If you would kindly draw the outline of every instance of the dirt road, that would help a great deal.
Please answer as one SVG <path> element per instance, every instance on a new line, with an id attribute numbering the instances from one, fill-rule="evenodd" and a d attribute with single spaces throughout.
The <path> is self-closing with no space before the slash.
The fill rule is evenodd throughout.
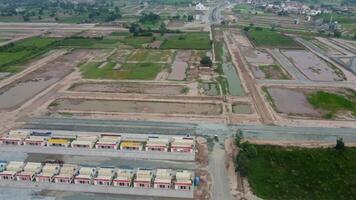
<path id="1" fill-rule="evenodd" d="M 240 77 L 242 81 L 245 85 L 251 96 L 253 100 L 253 102 L 252 102 L 255 106 L 256 110 L 260 117 L 260 121 L 264 124 L 273 124 L 273 118 L 271 114 L 265 104 L 263 97 L 259 94 L 258 89 L 255 82 L 253 77 L 252 76 L 248 71 L 248 67 L 246 62 L 245 61 L 242 57 L 240 50 L 236 41 L 232 39 L 230 31 L 226 32 L 225 30 L 224 35 L 224 39 L 227 47 L 231 55 L 232 59 L 233 62 L 240 75 Z"/>

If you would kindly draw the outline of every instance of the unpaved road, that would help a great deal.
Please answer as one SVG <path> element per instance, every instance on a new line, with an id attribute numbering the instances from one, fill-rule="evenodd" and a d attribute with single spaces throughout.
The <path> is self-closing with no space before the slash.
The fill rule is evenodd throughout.
<path id="1" fill-rule="evenodd" d="M 242 58 L 242 56 L 239 48 L 238 45 L 235 40 L 231 38 L 231 33 L 230 31 L 228 32 L 224 32 L 224 39 L 230 53 L 232 57 L 232 60 L 240 75 L 241 79 L 244 79 L 243 83 L 244 83 L 251 96 L 253 100 L 253 104 L 255 104 L 256 110 L 260 117 L 261 122 L 264 124 L 273 124 L 273 118 L 265 104 L 264 101 L 263 97 L 259 94 L 258 89 L 252 76 L 248 71 L 248 66 L 247 65 Z"/>

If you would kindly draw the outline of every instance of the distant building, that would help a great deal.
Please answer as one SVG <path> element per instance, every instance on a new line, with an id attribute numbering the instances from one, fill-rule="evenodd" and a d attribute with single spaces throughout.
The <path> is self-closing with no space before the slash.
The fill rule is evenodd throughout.
<path id="1" fill-rule="evenodd" d="M 30 133 L 28 131 L 16 130 L 11 130 L 7 135 L 0 137 L 0 142 L 3 144 L 20 145 L 22 145 L 24 140 L 25 140 Z"/>
<path id="2" fill-rule="evenodd" d="M 206 11 L 210 8 L 205 7 L 202 3 L 198 3 L 197 5 L 196 3 L 195 10 L 198 11 Z"/>
<path id="3" fill-rule="evenodd" d="M 194 138 L 190 137 L 174 137 L 172 142 L 171 145 L 171 152 L 193 152 L 194 150 L 194 142 L 195 144 Z"/>
<path id="4" fill-rule="evenodd" d="M 94 148 L 95 143 L 98 141 L 98 136 L 85 136 L 81 135 L 83 136 L 79 136 L 71 143 L 71 147 L 76 148 L 90 148 L 90 149 Z"/>
<path id="5" fill-rule="evenodd" d="M 120 135 L 102 134 L 98 141 L 96 143 L 95 148 L 98 149 L 117 149 L 119 145 L 121 137 Z"/>

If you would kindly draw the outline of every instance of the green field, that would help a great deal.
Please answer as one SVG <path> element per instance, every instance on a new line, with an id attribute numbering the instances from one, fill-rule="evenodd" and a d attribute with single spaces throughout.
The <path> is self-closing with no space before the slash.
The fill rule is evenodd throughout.
<path id="1" fill-rule="evenodd" d="M 287 148 L 272 146 L 252 145 L 255 147 L 243 150 L 239 157 L 241 167 L 246 169 L 247 177 L 254 194 L 263 199 L 287 200 L 299 200 L 334 199 L 347 200 L 356 198 L 356 148 L 347 148 L 343 150 L 337 150 L 333 148 Z"/>
<path id="2" fill-rule="evenodd" d="M 171 36 L 169 36 L 165 38 L 163 43 L 160 48 L 167 49 L 191 49 L 204 50 L 211 49 L 211 43 L 210 39 L 209 34 L 208 32 L 190 32 L 192 33 L 187 33 Z"/>
<path id="3" fill-rule="evenodd" d="M 250 30 L 246 32 L 249 38 L 256 46 L 261 47 L 297 47 L 297 45 L 293 40 L 293 39 L 280 33 L 276 31 L 272 31 L 268 29 L 256 30 L 255 28 L 251 28 Z"/>
<path id="4" fill-rule="evenodd" d="M 116 47 L 119 41 L 118 39 L 112 38 L 105 38 L 101 39 L 91 38 L 81 38 L 77 37 L 79 38 L 67 38 L 61 41 L 60 41 L 59 45 L 63 47 L 67 47 L 84 48 L 111 48 Z"/>
<path id="5" fill-rule="evenodd" d="M 139 37 L 130 36 L 123 38 L 119 39 L 121 43 L 131 46 L 135 48 L 141 48 L 144 44 L 148 44 L 152 42 L 153 41 L 153 37 Z"/>
<path id="6" fill-rule="evenodd" d="M 34 37 L 36 38 L 31 38 L 19 41 L 14 44 L 7 45 L 0 48 L 0 72 L 10 72 L 14 73 L 22 69 L 21 68 L 12 66 L 13 65 L 19 64 L 46 52 L 50 50 L 51 47 L 55 46 L 58 40 L 51 38 L 44 38 Z"/>
<path id="7" fill-rule="evenodd" d="M 102 63 L 90 62 L 80 66 L 83 78 L 94 79 L 107 79 L 122 80 L 126 79 L 137 80 L 150 80 L 154 79 L 159 72 L 164 68 L 165 64 L 151 63 L 123 63 L 120 69 L 112 69 L 116 66 L 116 62 L 108 62 L 104 67 L 98 68 Z"/>
<path id="8" fill-rule="evenodd" d="M 333 118 L 335 114 L 336 114 L 341 111 L 350 111 L 355 118 L 356 116 L 356 92 L 351 90 L 350 89 L 349 94 L 344 95 L 326 92 L 320 91 L 310 94 L 307 98 L 310 104 L 312 104 L 315 108 L 324 110 L 327 113 L 323 116 L 326 118 Z"/>
<path id="9" fill-rule="evenodd" d="M 126 61 L 145 62 L 151 63 L 152 62 L 167 62 L 171 60 L 173 53 L 171 50 L 154 50 L 142 49 L 138 49 L 130 54 L 126 59 Z"/>

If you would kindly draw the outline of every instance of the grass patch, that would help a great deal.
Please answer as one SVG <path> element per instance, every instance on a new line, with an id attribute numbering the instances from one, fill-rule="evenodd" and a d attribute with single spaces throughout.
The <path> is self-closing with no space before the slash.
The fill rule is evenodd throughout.
<path id="1" fill-rule="evenodd" d="M 144 80 L 150 80 L 154 79 L 159 72 L 164 68 L 164 64 L 152 63 L 124 63 L 120 69 L 113 69 L 118 63 L 110 61 L 105 66 L 99 67 L 102 63 L 90 62 L 85 64 L 80 67 L 81 69 L 82 75 L 84 78 L 95 79 L 108 79 L 121 80 L 125 79 Z"/>
<path id="2" fill-rule="evenodd" d="M 163 43 L 160 48 L 167 49 L 187 49 L 206 50 L 211 49 L 211 43 L 210 39 L 209 34 L 208 32 L 190 32 L 192 33 L 187 33 L 175 35 L 173 36 L 169 36 L 165 38 Z"/>
<path id="3" fill-rule="evenodd" d="M 333 148 L 286 148 L 274 146 L 253 145 L 249 151 L 245 151 L 243 156 L 240 155 L 240 167 L 246 167 L 247 177 L 254 193 L 259 197 L 266 199 L 339 199 L 344 200 L 353 199 L 356 195 L 356 162 L 353 161 L 356 159 L 356 148 L 347 148 L 343 150 L 337 150 Z"/>
<path id="4" fill-rule="evenodd" d="M 10 72 L 14 73 L 19 71 L 23 68 L 16 66 L 11 65 L 19 64 L 23 63 L 30 59 L 34 58 L 50 50 L 50 48 L 56 45 L 59 40 L 51 38 L 45 38 L 35 37 L 33 38 L 25 39 L 17 42 L 13 44 L 9 44 L 2 47 L 0 47 L 0 72 Z"/>
<path id="5" fill-rule="evenodd" d="M 287 80 L 291 78 L 281 69 L 279 65 L 274 64 L 272 65 L 263 65 L 259 66 L 259 69 L 265 74 L 265 78 L 268 79 L 278 79 Z"/>
<path id="6" fill-rule="evenodd" d="M 218 76 L 216 79 L 219 84 L 220 84 L 222 92 L 222 94 L 227 95 L 229 94 L 229 85 L 227 79 L 223 76 Z"/>
<path id="7" fill-rule="evenodd" d="M 346 96 L 338 94 L 320 91 L 317 91 L 317 92 L 310 94 L 307 98 L 309 102 L 314 108 L 321 109 L 327 111 L 327 112 L 324 116 L 324 118 L 328 118 L 329 119 L 333 118 L 336 113 L 340 111 L 351 111 L 353 116 L 356 117 L 356 98 L 354 90 L 352 96 Z"/>
<path id="8" fill-rule="evenodd" d="M 293 39 L 280 33 L 281 32 L 274 31 L 267 29 L 255 30 L 257 29 L 253 28 L 246 32 L 250 40 L 252 40 L 255 45 L 261 47 L 259 46 L 266 47 L 297 47 L 297 45 L 293 40 Z"/>
<path id="9" fill-rule="evenodd" d="M 145 44 L 151 43 L 153 41 L 153 37 L 139 37 L 130 36 L 126 37 L 118 40 L 124 44 L 131 46 L 135 48 L 140 48 Z"/>
<path id="10" fill-rule="evenodd" d="M 277 110 L 274 100 L 270 93 L 268 92 L 268 88 L 264 87 L 261 88 L 262 90 L 265 94 L 265 96 L 268 101 L 269 103 L 270 101 L 270 103 L 274 109 L 275 110 Z"/>
<path id="11" fill-rule="evenodd" d="M 66 38 L 59 43 L 60 46 L 67 47 L 86 48 L 111 48 L 116 46 L 119 40 L 118 39 L 110 38 L 102 38 L 104 39 L 98 38 Z"/>
<path id="12" fill-rule="evenodd" d="M 125 61 L 147 62 L 168 62 L 170 59 L 172 55 L 172 54 L 171 50 L 153 50 L 143 49 L 139 49 L 130 54 Z"/>

